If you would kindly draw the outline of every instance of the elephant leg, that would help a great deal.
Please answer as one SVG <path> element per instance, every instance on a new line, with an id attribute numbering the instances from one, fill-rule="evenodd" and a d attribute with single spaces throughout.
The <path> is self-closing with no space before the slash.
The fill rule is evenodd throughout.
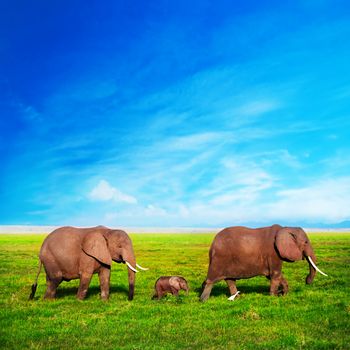
<path id="1" fill-rule="evenodd" d="M 155 294 L 154 298 L 155 297 L 159 300 L 167 294 L 169 290 L 164 290 L 162 286 L 157 284 L 155 288 Z M 171 293 L 172 292 L 172 288 L 170 288 Z"/>
<path id="2" fill-rule="evenodd" d="M 108 300 L 109 296 L 110 280 L 110 269 L 105 267 L 101 267 L 101 268 L 98 275 L 99 277 L 101 293 L 101 299 L 104 300 Z"/>
<path id="3" fill-rule="evenodd" d="M 46 279 L 47 284 L 47 288 L 46 292 L 44 296 L 45 299 L 54 299 L 56 295 L 57 288 L 61 282 L 62 280 L 61 278 L 57 278 L 51 279 L 48 277 Z"/>
<path id="4" fill-rule="evenodd" d="M 281 277 L 280 285 L 281 289 L 281 293 L 282 295 L 286 295 L 287 294 L 289 289 L 287 280 L 282 276 Z"/>
<path id="5" fill-rule="evenodd" d="M 270 285 L 270 295 L 272 295 L 277 296 L 278 294 L 278 290 L 280 282 L 279 279 L 275 279 L 271 278 Z"/>
<path id="6" fill-rule="evenodd" d="M 86 272 L 82 272 L 80 278 L 80 284 L 78 290 L 77 295 L 76 295 L 78 299 L 83 300 L 86 296 L 90 282 L 92 277 L 92 273 Z"/>
<path id="7" fill-rule="evenodd" d="M 62 272 L 52 256 L 49 256 L 50 259 L 46 259 L 43 261 L 46 274 L 46 281 L 47 287 L 46 292 L 44 296 L 45 299 L 51 299 L 55 298 L 57 288 L 62 281 L 63 279 Z"/>
<path id="8" fill-rule="evenodd" d="M 179 293 L 179 292 L 176 288 L 172 287 L 171 288 L 171 293 L 177 297 L 178 297 Z"/>
<path id="9" fill-rule="evenodd" d="M 160 300 L 165 294 L 166 296 L 166 292 L 162 291 L 159 291 L 157 295 L 157 299 Z"/>
<path id="10" fill-rule="evenodd" d="M 225 279 L 226 282 L 228 286 L 230 293 L 231 296 L 237 293 L 237 289 L 236 284 L 234 279 Z M 238 298 L 238 295 L 237 296 Z"/>
<path id="11" fill-rule="evenodd" d="M 207 280 L 203 283 L 204 289 L 200 298 L 201 301 L 205 301 L 209 298 L 211 291 L 213 287 L 213 282 L 209 280 Z"/>
<path id="12" fill-rule="evenodd" d="M 284 295 L 288 293 L 288 284 L 286 280 L 284 278 L 281 273 L 278 274 L 269 278 L 271 278 L 270 285 L 270 295 L 278 296 L 280 294 Z"/>

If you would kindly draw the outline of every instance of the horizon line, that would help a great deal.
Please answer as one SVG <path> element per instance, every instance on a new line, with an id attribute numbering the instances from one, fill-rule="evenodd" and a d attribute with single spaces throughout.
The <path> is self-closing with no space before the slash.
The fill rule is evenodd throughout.
<path id="1" fill-rule="evenodd" d="M 157 227 L 139 227 L 125 226 L 121 226 L 117 228 L 125 231 L 129 233 L 216 233 L 220 231 L 226 227 Z M 63 226 L 49 225 L 0 225 L 0 234 L 40 234 L 49 233 L 58 228 Z M 303 227 L 304 230 L 309 233 L 316 232 L 350 232 L 350 227 L 339 228 L 325 227 Z M 65 226 L 71 226 L 69 225 L 62 225 Z"/>

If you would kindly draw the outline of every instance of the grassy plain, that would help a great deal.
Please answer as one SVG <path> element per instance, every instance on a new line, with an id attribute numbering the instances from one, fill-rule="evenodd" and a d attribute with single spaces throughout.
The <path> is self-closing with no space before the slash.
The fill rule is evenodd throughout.
<path id="1" fill-rule="evenodd" d="M 78 281 L 64 282 L 59 287 L 57 299 L 53 301 L 42 300 L 45 289 L 45 273 L 41 273 L 35 300 L 29 301 L 30 288 L 36 274 L 38 265 L 37 255 L 45 235 L 0 235 L 0 348 L 8 349 L 224 349 L 350 349 L 350 233 L 314 233 L 309 235 L 318 259 L 319 267 L 328 274 L 328 278 L 317 274 L 312 286 L 304 284 L 308 269 L 306 262 L 285 263 L 283 269 L 290 286 L 290 293 L 284 297 L 270 297 L 268 281 L 262 277 L 238 281 L 237 285 L 243 296 L 233 302 L 227 300 L 228 290 L 224 282 L 215 286 L 209 300 L 205 304 L 198 301 L 201 284 L 205 278 L 208 262 L 208 250 L 214 234 L 131 234 L 139 263 L 151 269 L 137 275 L 135 298 L 131 303 L 127 299 L 127 275 L 125 265 L 112 264 L 111 294 L 109 302 L 102 302 L 99 298 L 98 278 L 94 275 L 86 301 L 78 301 L 75 297 Z M 160 301 L 151 300 L 155 280 L 161 275 L 181 274 L 188 280 L 191 290 L 188 297 L 181 295 L 178 299 L 170 295 Z"/>

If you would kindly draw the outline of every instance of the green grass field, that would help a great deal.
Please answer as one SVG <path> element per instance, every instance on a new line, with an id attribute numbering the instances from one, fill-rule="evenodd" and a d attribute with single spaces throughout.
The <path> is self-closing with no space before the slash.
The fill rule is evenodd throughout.
<path id="1" fill-rule="evenodd" d="M 56 301 L 43 301 L 45 287 L 45 272 L 41 273 L 35 300 L 27 301 L 38 266 L 38 253 L 45 235 L 0 235 L 0 347 L 6 349 L 225 349 L 350 349 L 350 233 L 318 233 L 309 235 L 318 259 L 318 266 L 330 276 L 328 278 L 317 274 L 312 285 L 306 285 L 304 281 L 308 271 L 307 262 L 284 263 L 283 272 L 289 283 L 290 291 L 286 297 L 270 297 L 268 279 L 261 277 L 238 281 L 237 285 L 243 296 L 233 302 L 228 301 L 228 289 L 225 283 L 220 283 L 215 286 L 209 300 L 205 303 L 198 302 L 201 285 L 206 276 L 208 261 L 208 250 L 214 234 L 131 234 L 138 262 L 151 270 L 137 274 L 135 297 L 130 303 L 127 299 L 127 274 L 125 265 L 113 264 L 110 301 L 102 302 L 99 298 L 98 276 L 93 277 L 88 296 L 84 301 L 78 301 L 75 297 L 78 281 L 64 282 L 60 285 Z M 155 281 L 160 275 L 181 274 L 188 280 L 191 289 L 188 297 L 182 294 L 178 299 L 170 295 L 160 301 L 151 300 Z"/>

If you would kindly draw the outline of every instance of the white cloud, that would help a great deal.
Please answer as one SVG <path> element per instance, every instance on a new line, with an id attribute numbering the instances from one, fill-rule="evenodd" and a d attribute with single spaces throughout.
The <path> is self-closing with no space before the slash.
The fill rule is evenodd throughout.
<path id="1" fill-rule="evenodd" d="M 280 150 L 271 154 L 275 159 L 275 161 L 281 162 L 291 168 L 297 169 L 302 167 L 302 163 L 299 161 L 297 157 L 291 154 L 288 150 L 284 149 L 283 149 L 281 150 Z"/>
<path id="2" fill-rule="evenodd" d="M 144 215 L 154 217 L 152 216 L 159 217 L 163 217 L 167 215 L 167 214 L 166 210 L 160 207 L 150 204 L 144 209 Z"/>
<path id="3" fill-rule="evenodd" d="M 229 170 L 232 177 L 232 182 L 236 184 L 253 186 L 255 187 L 265 189 L 263 188 L 269 187 L 272 180 L 272 176 L 256 164 L 253 162 L 249 162 L 247 161 L 243 164 L 231 159 L 223 159 L 222 163 L 225 169 Z"/>
<path id="4" fill-rule="evenodd" d="M 266 205 L 267 212 L 267 216 L 274 217 L 278 217 L 296 220 L 296 219 L 318 222 L 334 223 L 350 219 L 350 177 L 344 177 L 342 178 L 321 180 L 309 186 L 296 189 L 292 189 L 280 191 L 276 194 L 279 198 L 276 202 Z"/>
<path id="5" fill-rule="evenodd" d="M 151 226 L 167 227 L 192 226 L 206 226 L 222 227 L 232 225 L 257 225 L 274 224 L 272 223 L 302 225 L 322 223 L 329 224 L 350 220 L 350 208 L 349 204 L 350 192 L 350 177 L 334 179 L 326 179 L 303 187 L 278 191 L 266 197 L 262 189 L 249 186 L 241 187 L 226 193 L 222 192 L 205 197 L 201 196 L 185 201 L 181 199 L 156 202 L 145 206 L 141 205 L 134 206 L 129 209 L 124 208 L 117 212 L 109 212 L 104 216 L 105 223 L 116 227 L 122 225 L 133 225 L 146 227 Z M 113 198 L 110 193 L 101 191 L 98 198 Z"/>
<path id="6" fill-rule="evenodd" d="M 126 194 L 122 192 L 116 188 L 111 186 L 106 180 L 101 180 L 92 190 L 89 194 L 89 198 L 92 200 L 97 201 L 110 201 L 112 200 L 116 202 L 123 202 L 131 204 L 136 204 L 138 200 L 134 197 L 130 195 Z"/>
<path id="7" fill-rule="evenodd" d="M 174 213 L 169 213 L 163 208 L 157 205 L 149 204 L 145 206 L 141 205 L 136 205 L 129 208 L 121 208 L 117 211 L 110 211 L 105 213 L 103 217 L 105 224 L 115 227 L 122 226 L 140 226 L 140 227 L 169 225 L 173 217 Z"/>
<path id="8" fill-rule="evenodd" d="M 139 212 L 138 219 L 141 226 L 144 220 L 149 224 L 165 226 L 205 226 L 209 225 L 219 227 L 229 225 L 235 225 L 251 223 L 271 224 L 276 223 L 284 224 L 292 222 L 299 225 L 318 223 L 332 224 L 350 219 L 350 208 L 349 204 L 350 192 L 350 177 L 322 180 L 304 187 L 279 191 L 265 198 L 264 187 L 258 180 L 257 187 L 249 185 L 239 187 L 235 190 L 210 195 L 207 199 L 199 197 L 185 204 L 179 201 L 171 203 L 163 203 L 167 209 L 162 209 L 155 205 L 151 205 Z"/>
<path id="9" fill-rule="evenodd" d="M 275 184 L 276 180 L 273 175 L 266 171 L 258 164 L 248 159 L 244 159 L 236 156 L 237 157 L 225 158 L 218 162 L 217 167 L 217 175 L 211 180 L 213 181 L 207 183 L 205 189 L 201 189 L 199 192 L 199 197 L 203 197 L 213 206 L 221 207 L 227 205 L 231 205 L 241 203 L 246 203 L 258 200 L 264 191 L 272 188 Z"/>
<path id="10" fill-rule="evenodd" d="M 350 177 L 333 179 L 327 179 L 299 188 L 279 191 L 265 199 L 263 194 L 253 188 L 239 188 L 238 190 L 219 195 L 208 201 L 199 201 L 191 203 L 186 206 L 186 211 L 179 210 L 174 216 L 185 225 L 204 225 L 208 223 L 215 226 L 235 225 L 251 223 L 273 224 L 274 223 L 293 223 L 303 225 L 308 224 L 332 224 L 344 221 L 350 220 Z"/>

